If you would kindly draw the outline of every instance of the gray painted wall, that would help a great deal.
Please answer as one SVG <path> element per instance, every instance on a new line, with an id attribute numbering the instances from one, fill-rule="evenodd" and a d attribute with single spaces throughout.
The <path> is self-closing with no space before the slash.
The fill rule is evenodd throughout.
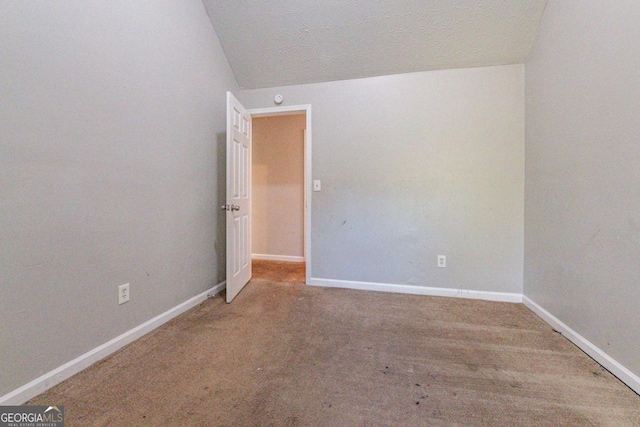
<path id="1" fill-rule="evenodd" d="M 313 178 L 322 180 L 322 192 L 312 194 L 312 277 L 317 278 L 522 293 L 523 261 L 524 146 L 524 69 L 522 65 L 428 72 L 316 84 L 241 91 L 241 99 L 248 109 L 272 106 L 275 93 L 284 94 L 284 105 L 312 104 L 313 138 Z M 447 269 L 436 268 L 437 254 L 447 254 Z"/>
<path id="2" fill-rule="evenodd" d="M 640 68 L 640 3 L 630 1 L 613 3 L 593 1 L 566 0 L 549 3 L 540 27 L 538 39 L 526 64 L 526 103 L 525 294 L 637 375 L 640 375 L 640 180 L 640 144 L 638 138 L 640 126 L 640 80 L 637 73 Z"/>
<path id="3" fill-rule="evenodd" d="M 0 297 L 0 396 L 9 392 L 224 280 L 224 227 L 217 207 L 222 201 L 220 182 L 224 187 L 224 160 L 225 90 L 239 90 L 201 1 L 70 0 L 63 2 L 4 2 L 0 8 Z M 131 302 L 117 306 L 117 285 L 131 282 Z"/>

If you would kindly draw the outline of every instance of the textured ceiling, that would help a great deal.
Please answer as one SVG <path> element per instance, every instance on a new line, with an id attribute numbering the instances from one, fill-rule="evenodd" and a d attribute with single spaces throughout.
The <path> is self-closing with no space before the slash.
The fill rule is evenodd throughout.
<path id="1" fill-rule="evenodd" d="M 460 68 L 523 63 L 531 47 L 547 0 L 316 0 L 202 0 L 241 88 L 257 88 L 338 80 L 439 69 Z"/>

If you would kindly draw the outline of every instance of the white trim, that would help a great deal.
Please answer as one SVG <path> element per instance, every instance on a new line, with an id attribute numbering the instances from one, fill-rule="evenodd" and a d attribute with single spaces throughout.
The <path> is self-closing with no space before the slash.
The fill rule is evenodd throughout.
<path id="1" fill-rule="evenodd" d="M 134 328 L 45 374 L 23 386 L 5 395 L 0 397 L 0 405 L 20 405 L 81 371 L 162 325 L 172 319 L 204 301 L 209 297 L 223 290 L 226 285 L 226 280 L 208 290 L 197 295 L 169 310 Z"/>
<path id="2" fill-rule="evenodd" d="M 249 109 L 247 110 L 252 117 L 260 117 L 304 113 L 306 118 L 306 132 L 304 162 L 305 186 L 305 202 L 306 206 L 304 223 L 305 227 L 304 234 L 304 256 L 306 263 L 306 273 L 305 282 L 309 283 L 311 279 L 312 263 L 311 240 L 312 197 L 313 192 L 311 187 L 312 179 L 312 108 L 311 104 L 289 106 Z"/>
<path id="3" fill-rule="evenodd" d="M 303 178 L 303 200 L 303 228 L 305 234 L 303 237 L 303 257 L 305 257 L 307 248 L 305 243 L 306 241 L 307 219 L 308 199 L 308 195 L 306 190 L 308 183 L 308 179 L 306 171 L 307 166 L 305 163 L 303 173 L 304 177 Z M 311 154 L 307 152 L 307 142 L 308 132 L 306 128 L 303 131 L 303 156 L 305 157 Z"/>
<path id="4" fill-rule="evenodd" d="M 257 260 L 279 261 L 288 262 L 304 262 L 305 258 L 301 256 L 292 256 L 280 255 L 258 254 L 252 254 L 250 258 Z"/>
<path id="5" fill-rule="evenodd" d="M 528 297 L 523 295 L 523 303 L 536 314 L 578 347 L 598 363 L 618 378 L 637 393 L 640 394 L 640 378 L 591 342 L 572 329 Z"/>
<path id="6" fill-rule="evenodd" d="M 433 296 L 452 297 L 504 302 L 518 303 L 522 303 L 522 294 L 516 293 L 510 293 L 444 288 L 425 287 L 412 285 L 405 285 L 381 283 L 339 280 L 315 278 L 311 278 L 307 283 L 314 286 L 333 287 L 349 289 L 389 292 Z"/>
<path id="7" fill-rule="evenodd" d="M 312 263 L 311 240 L 311 235 L 312 189 L 311 187 L 312 179 L 312 114 L 311 105 L 306 105 L 306 111 L 305 150 L 305 164 L 304 168 L 306 189 L 305 198 L 306 207 L 305 212 L 305 221 L 304 250 L 306 265 L 305 283 L 308 283 L 311 278 Z"/>

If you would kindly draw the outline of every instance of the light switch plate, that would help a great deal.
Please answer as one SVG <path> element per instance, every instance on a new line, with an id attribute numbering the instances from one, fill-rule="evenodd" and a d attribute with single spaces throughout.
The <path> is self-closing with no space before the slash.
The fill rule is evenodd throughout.
<path id="1" fill-rule="evenodd" d="M 321 191 L 321 181 L 319 180 L 314 180 L 313 183 L 313 191 L 317 192 Z"/>

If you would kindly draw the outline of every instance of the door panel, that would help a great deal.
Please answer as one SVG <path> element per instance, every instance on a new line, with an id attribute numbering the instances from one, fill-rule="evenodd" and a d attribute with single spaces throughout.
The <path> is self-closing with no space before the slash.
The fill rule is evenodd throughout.
<path id="1" fill-rule="evenodd" d="M 251 123 L 250 116 L 247 111 L 231 93 L 227 91 L 227 202 L 226 207 L 227 259 L 226 273 L 227 271 L 226 296 L 227 302 L 231 302 L 251 278 L 250 214 L 251 138 Z"/>

